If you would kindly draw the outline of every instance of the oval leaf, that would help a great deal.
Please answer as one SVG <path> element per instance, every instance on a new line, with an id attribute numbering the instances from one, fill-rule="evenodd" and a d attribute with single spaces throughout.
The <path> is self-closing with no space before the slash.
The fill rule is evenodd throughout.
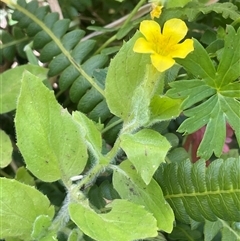
<path id="1" fill-rule="evenodd" d="M 112 208 L 110 212 L 103 214 L 99 214 L 95 212 L 89 206 L 87 202 L 79 204 L 73 203 L 69 205 L 69 210 L 71 218 L 83 232 L 92 238 L 98 241 L 129 241 L 151 237 L 157 236 L 157 232 L 156 221 L 152 215 L 148 212 L 141 206 L 132 203 L 126 200 L 116 199 L 105 208 Z"/>
<path id="2" fill-rule="evenodd" d="M 14 110 L 16 107 L 17 99 L 21 85 L 21 78 L 23 74 L 24 71 L 26 70 L 33 74 L 33 75 L 38 76 L 41 80 L 45 80 L 47 76 L 48 69 L 39 66 L 28 64 L 27 65 L 23 65 L 6 71 L 2 74 L 0 76 L 0 84 L 1 88 L 0 95 L 0 114 L 8 112 Z"/>
<path id="3" fill-rule="evenodd" d="M 126 153 L 129 159 L 133 164 L 136 168 L 139 173 L 146 184 L 149 184 L 155 171 L 156 171 L 159 166 L 161 162 L 163 162 L 167 153 L 171 146 L 165 137 L 164 137 L 157 132 L 149 129 L 144 129 L 134 134 L 123 134 L 121 137 L 121 142 L 120 146 Z"/>
<path id="4" fill-rule="evenodd" d="M 17 182 L 19 181 L 2 178 L 0 180 L 1 191 L 0 202 L 0 218 L 1 222 L 0 231 L 0 238 L 15 237 L 20 238 L 23 240 L 31 240 L 31 235 L 35 219 L 40 215 L 47 215 L 51 220 L 54 215 L 54 207 L 50 205 L 49 200 L 40 192 L 34 188 L 24 184 Z"/>
<path id="5" fill-rule="evenodd" d="M 87 149 L 83 139 L 81 136 L 81 132 L 78 123 L 74 121 L 70 114 L 58 104 L 53 93 L 43 85 L 40 79 L 27 72 L 23 76 L 22 86 L 20 95 L 17 106 L 17 111 L 15 120 L 17 136 L 17 144 L 23 156 L 28 168 L 35 176 L 44 181 L 49 182 L 55 181 L 61 178 L 64 182 L 69 180 L 69 178 L 82 172 L 85 166 L 87 159 Z"/>
<path id="6" fill-rule="evenodd" d="M 11 159 L 13 149 L 12 146 L 11 141 L 9 137 L 4 131 L 0 130 L 0 157 L 1 155 L 0 163 L 0 167 L 3 168 L 9 165 L 11 161 L 12 157 Z"/>
<path id="7" fill-rule="evenodd" d="M 146 209 L 152 212 L 157 221 L 157 225 L 159 229 L 169 233 L 173 230 L 174 215 L 172 210 L 168 203 L 166 202 L 160 187 L 154 179 L 152 179 L 148 186 L 144 183 L 134 167 L 129 161 L 125 161 L 120 164 L 121 171 L 115 170 L 113 177 L 113 183 L 114 187 L 123 199 L 126 199 L 140 205 L 144 205 Z"/>

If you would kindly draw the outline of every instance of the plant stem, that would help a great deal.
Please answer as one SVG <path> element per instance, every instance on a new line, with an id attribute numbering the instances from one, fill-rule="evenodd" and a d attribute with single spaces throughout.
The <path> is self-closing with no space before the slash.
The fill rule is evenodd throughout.
<path id="1" fill-rule="evenodd" d="M 140 0 L 138 4 L 137 4 L 133 10 L 129 15 L 125 22 L 124 23 L 121 27 L 120 29 L 124 28 L 131 20 L 137 12 L 141 6 L 145 3 L 146 0 Z"/>
<path id="2" fill-rule="evenodd" d="M 117 120 L 109 125 L 110 126 L 105 127 L 101 132 L 101 134 L 103 134 L 117 125 L 123 122 L 123 121 L 124 120 L 121 119 Z"/>

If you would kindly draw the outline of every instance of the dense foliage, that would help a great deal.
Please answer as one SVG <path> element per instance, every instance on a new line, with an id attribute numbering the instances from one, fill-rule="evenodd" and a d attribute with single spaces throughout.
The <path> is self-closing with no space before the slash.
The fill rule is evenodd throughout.
<path id="1" fill-rule="evenodd" d="M 90 241 L 176 240 L 233 241 L 240 240 L 240 158 L 239 154 L 240 126 L 240 1 L 177 0 L 155 1 L 121 1 L 57 0 L 51 1 L 1 0 L 0 91 L 0 189 L 0 239 L 6 241 L 26 241 L 30 240 L 45 241 Z"/>

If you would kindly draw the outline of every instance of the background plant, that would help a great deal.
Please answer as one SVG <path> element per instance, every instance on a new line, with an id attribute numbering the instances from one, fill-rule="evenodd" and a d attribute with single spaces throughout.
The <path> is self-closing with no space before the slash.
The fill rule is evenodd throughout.
<path id="1" fill-rule="evenodd" d="M 152 66 L 149 56 L 133 52 L 133 46 L 141 34 L 136 31 L 141 21 L 149 18 L 149 5 L 144 1 L 105 1 L 58 1 L 60 15 L 49 10 L 57 6 L 51 2 L 21 1 L 14 2 L 5 0 L 1 2 L 2 9 L 1 38 L 1 90 L 0 94 L 1 132 L 1 219 L 0 238 L 7 240 L 155 240 L 239 240 L 240 203 L 239 196 L 240 175 L 239 142 L 240 138 L 239 101 L 240 52 L 239 1 L 222 1 L 212 4 L 206 1 L 166 1 L 160 18 L 156 20 L 161 26 L 170 18 L 179 18 L 185 21 L 189 27 L 188 38 L 194 38 L 194 51 L 184 59 L 176 59 L 177 64 L 164 73 L 157 72 Z M 201 159 L 192 165 L 189 153 L 183 148 L 184 140 L 183 135 L 194 133 L 205 126 L 206 130 L 197 153 Z M 229 153 L 222 155 L 226 134 L 226 122 L 234 132 Z M 206 160 L 212 163 L 206 168 Z M 91 26 L 95 24 L 108 27 Z M 90 30 L 96 31 L 90 35 Z"/>

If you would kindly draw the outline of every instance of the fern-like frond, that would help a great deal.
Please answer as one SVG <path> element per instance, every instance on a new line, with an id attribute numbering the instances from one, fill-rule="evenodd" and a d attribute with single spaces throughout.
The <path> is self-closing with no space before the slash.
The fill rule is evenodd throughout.
<path id="1" fill-rule="evenodd" d="M 205 167 L 205 160 L 200 160 L 194 164 L 193 164 L 188 160 L 178 163 L 173 163 L 161 165 L 155 176 L 163 191 L 165 198 L 174 210 L 176 219 L 184 223 L 189 224 L 190 222 L 190 218 L 196 221 L 201 222 L 208 220 L 213 222 L 218 220 L 218 218 L 227 221 L 232 221 L 240 222 L 240 158 L 229 158 L 226 160 L 218 159 L 214 161 L 207 167 Z"/>
<path id="2" fill-rule="evenodd" d="M 108 56 L 103 54 L 93 55 L 95 44 L 95 40 L 87 40 L 81 41 L 85 34 L 84 30 L 78 29 L 70 29 L 70 19 L 61 19 L 60 21 L 57 13 L 51 13 L 47 7 L 39 7 L 36 0 L 26 4 L 25 0 L 19 0 L 15 6 L 15 10 L 13 14 L 13 19 L 17 21 L 17 25 L 22 29 L 23 29 L 26 35 L 32 38 L 33 42 L 33 48 L 37 50 L 40 54 L 39 59 L 42 63 L 47 63 L 49 69 L 48 76 L 53 77 L 55 76 L 59 78 L 59 86 L 61 93 L 69 89 L 69 97 L 72 102 L 76 103 L 78 110 L 90 115 L 88 116 L 97 122 L 100 118 L 103 123 L 107 119 L 112 117 L 104 98 L 104 79 L 101 84 L 94 76 L 94 71 L 100 69 L 105 66 L 108 61 Z"/>

